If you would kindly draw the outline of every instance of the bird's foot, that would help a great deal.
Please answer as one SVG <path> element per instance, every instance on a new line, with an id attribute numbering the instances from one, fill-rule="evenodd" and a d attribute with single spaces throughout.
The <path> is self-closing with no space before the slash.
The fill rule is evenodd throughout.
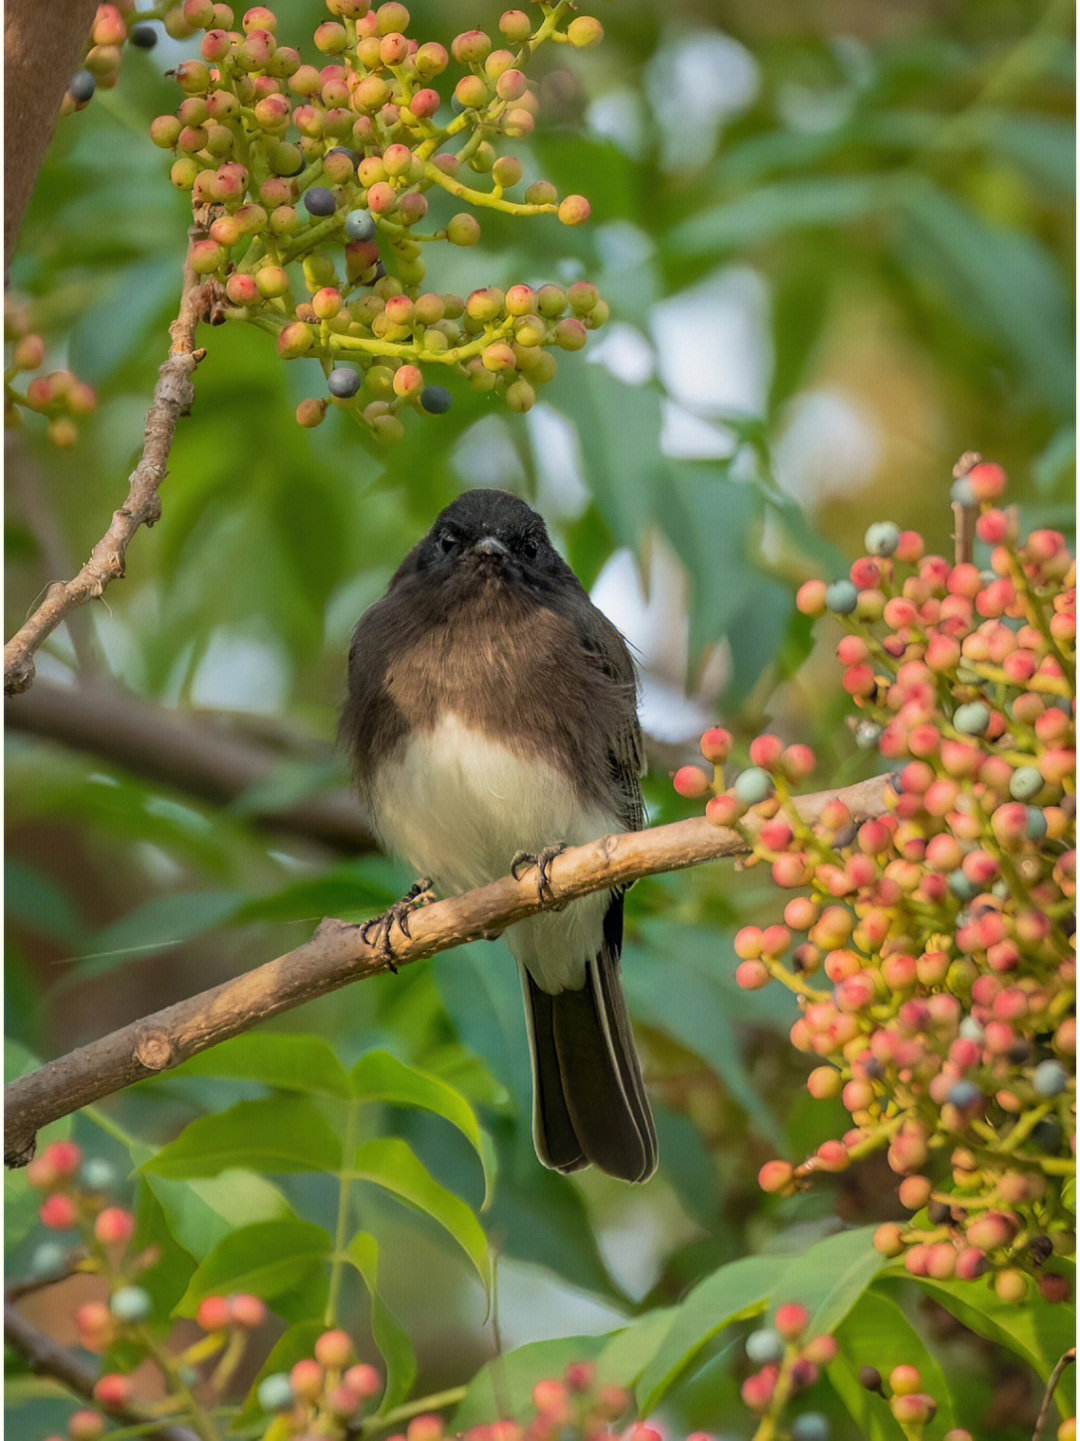
<path id="1" fill-rule="evenodd" d="M 396 926 L 406 938 L 411 938 L 409 919 L 413 912 L 436 898 L 431 879 L 421 876 L 403 898 L 393 904 L 381 915 L 363 924 L 360 928 L 364 943 L 382 950 L 385 961 L 392 972 L 397 973 L 398 968 L 395 964 L 392 943 L 392 932 Z"/>
<path id="2" fill-rule="evenodd" d="M 538 890 L 540 898 L 545 901 L 552 901 L 554 895 L 549 878 L 549 868 L 552 861 L 567 849 L 566 842 L 558 842 L 544 847 L 536 853 L 521 851 L 516 852 L 511 861 L 510 872 L 515 879 L 520 879 L 523 873 L 533 868 L 538 870 Z M 564 901 L 559 905 L 549 907 L 553 910 L 563 910 L 570 902 Z"/>

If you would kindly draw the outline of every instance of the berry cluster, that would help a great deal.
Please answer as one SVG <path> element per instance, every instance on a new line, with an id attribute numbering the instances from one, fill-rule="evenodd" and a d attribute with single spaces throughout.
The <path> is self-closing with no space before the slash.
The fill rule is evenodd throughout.
<path id="1" fill-rule="evenodd" d="M 747 1337 L 745 1348 L 748 1359 L 759 1368 L 743 1382 L 741 1394 L 746 1405 L 761 1417 L 777 1423 L 792 1401 L 817 1383 L 822 1366 L 836 1359 L 839 1350 L 835 1339 L 827 1334 L 807 1338 L 810 1316 L 805 1307 L 790 1302 L 777 1308 L 772 1325 L 761 1327 Z M 827 1418 L 819 1412 L 804 1409 L 787 1422 L 787 1431 L 793 1441 L 827 1441 L 832 1431 Z"/>
<path id="2" fill-rule="evenodd" d="M 96 409 L 97 397 L 92 387 L 79 379 L 69 370 L 58 370 L 32 378 L 23 392 L 14 385 L 16 376 L 40 370 L 45 361 L 46 343 L 42 336 L 34 331 L 27 307 L 9 300 L 5 307 L 5 338 L 12 348 L 5 374 L 5 423 L 10 426 L 20 423 L 20 411 L 25 410 L 48 416 L 47 435 L 57 447 L 68 448 L 75 444 L 78 437 L 77 419 Z"/>
<path id="3" fill-rule="evenodd" d="M 270 1415 L 281 1417 L 284 1424 L 274 1430 L 309 1436 L 342 1436 L 359 1425 L 370 1401 L 381 1393 L 384 1385 L 380 1373 L 370 1364 L 356 1362 L 352 1338 L 342 1330 L 328 1330 L 315 1341 L 313 1357 L 296 1362 L 289 1373 L 271 1373 L 263 1378 L 257 1387 L 257 1399 L 261 1408 Z"/>
<path id="4" fill-rule="evenodd" d="M 115 0 L 115 3 L 101 3 L 97 8 L 83 65 L 71 79 L 61 105 L 61 116 L 85 109 L 98 89 L 112 89 L 117 84 L 125 46 L 129 43 L 137 48 L 147 50 L 153 48 L 158 38 L 155 28 L 143 20 L 136 11 L 135 0 Z M 166 28 L 177 34 L 174 16 L 180 14 L 179 7 L 166 18 Z M 179 33 L 186 35 L 192 32 L 185 28 Z"/>
<path id="5" fill-rule="evenodd" d="M 195 1319 L 205 1333 L 178 1355 L 159 1346 L 151 1327 L 156 1309 L 151 1293 L 141 1281 L 160 1259 L 157 1248 L 132 1248 L 137 1219 L 128 1208 L 113 1204 L 110 1197 L 117 1180 L 113 1166 L 98 1157 L 84 1157 L 80 1147 L 71 1141 L 53 1142 L 26 1167 L 29 1186 L 44 1193 L 38 1216 L 43 1226 L 54 1233 L 76 1233 L 70 1241 L 54 1239 L 40 1243 L 31 1257 L 30 1270 L 34 1285 L 47 1285 L 75 1271 L 98 1275 L 108 1290 L 102 1299 L 84 1301 L 76 1308 L 73 1319 L 81 1348 L 99 1356 L 123 1355 L 132 1367 L 146 1357 L 153 1357 L 179 1401 L 189 1400 L 190 1387 L 200 1379 L 220 1395 L 243 1357 L 249 1335 L 264 1326 L 269 1312 L 257 1295 L 207 1296 L 200 1304 Z M 93 1400 L 103 1412 L 131 1417 L 140 1414 L 131 1374 L 106 1370 L 93 1385 Z M 69 1422 L 70 1441 L 95 1441 L 105 1425 L 99 1413 L 80 1411 Z M 210 1374 L 200 1378 L 195 1368 L 210 1361 L 216 1362 Z"/>
<path id="6" fill-rule="evenodd" d="M 592 285 L 481 287 L 466 299 L 425 289 L 425 245 L 441 241 L 468 248 L 482 236 L 474 210 L 486 208 L 517 216 L 550 215 L 573 227 L 589 219 L 590 205 L 582 195 L 559 196 L 551 183 L 537 179 L 518 201 L 507 195 L 523 182 L 523 162 L 497 147 L 532 132 L 538 105 L 524 70 L 537 47 L 549 39 L 584 47 L 602 38 L 599 23 L 584 15 L 568 20 L 570 5 L 543 3 L 537 25 L 520 10 L 500 16 L 501 45 L 480 29 L 458 34 L 449 48 L 409 37 L 410 12 L 396 0 L 371 8 L 370 0 L 326 0 L 332 16 L 313 32 L 318 65 L 276 39 L 277 17 L 266 5 L 249 9 L 235 29 L 232 8 L 209 0 L 186 0 L 180 12 L 186 24 L 204 32 L 200 58 L 184 61 L 171 73 L 184 96 L 175 113 L 156 117 L 150 131 L 152 142 L 174 154 L 171 181 L 191 195 L 197 231 L 189 258 L 195 273 L 218 279 L 223 289 L 222 318 L 244 318 L 275 335 L 280 356 L 317 358 L 326 374 L 328 395 L 303 401 L 296 416 L 302 426 L 318 425 L 330 404 L 346 409 L 382 440 L 402 435 L 401 410 L 412 405 L 435 415 L 449 408 L 451 392 L 431 379 L 454 370 L 479 391 L 498 393 L 515 412 L 527 411 L 558 366 L 552 350 L 578 350 L 609 312 Z M 433 228 L 425 223 L 431 195 L 446 195 L 466 207 Z M 450 67 L 463 72 L 445 95 L 438 87 Z"/>
<path id="7" fill-rule="evenodd" d="M 893 1368 L 886 1379 L 874 1366 L 863 1367 L 858 1378 L 866 1389 L 887 1399 L 890 1410 L 905 1436 L 923 1437 L 923 1427 L 932 1421 L 938 1410 L 938 1403 L 924 1389 L 924 1380 L 918 1368 L 909 1364 L 902 1364 Z M 954 1428 L 945 1434 L 943 1441 L 974 1441 L 972 1434 L 964 1428 Z"/>
<path id="8" fill-rule="evenodd" d="M 716 824 L 740 829 L 779 887 L 800 892 L 786 903 L 782 924 L 747 927 L 736 936 L 739 985 L 753 989 L 778 979 L 800 998 L 791 1042 L 819 1062 L 806 1082 L 814 1098 L 841 1097 L 852 1127 L 798 1167 L 775 1159 L 760 1172 L 765 1190 L 789 1194 L 815 1171 L 839 1172 L 873 1150 L 885 1147 L 909 1221 L 881 1226 L 875 1244 L 917 1276 L 972 1279 L 989 1272 L 998 1297 L 1015 1303 L 1027 1295 L 1033 1274 L 1047 1299 L 1066 1300 L 1071 1287 L 1052 1260 L 1075 1249 L 1075 1220 L 1065 1198 L 1075 1148 L 1075 563 L 1061 534 L 1040 529 L 1020 541 L 1018 516 L 997 506 L 1007 482 L 1000 468 L 968 457 L 952 495 L 990 551 L 989 568 L 926 554 L 922 537 L 887 524 L 873 525 L 849 579 L 804 584 L 797 605 L 811 616 L 831 610 L 849 629 L 837 647 L 845 689 L 861 712 L 854 735 L 895 765 L 886 789 L 886 812 L 857 823 L 841 796 L 828 801 L 813 824 L 802 817 L 790 789 L 815 767 L 809 748 L 759 736 L 732 790 L 694 766 L 675 774 L 682 794 L 713 794 L 706 813 Z M 718 767 L 732 749 L 728 734 L 715 729 L 702 738 L 703 754 Z M 742 818 L 753 805 L 757 823 L 746 828 Z"/>

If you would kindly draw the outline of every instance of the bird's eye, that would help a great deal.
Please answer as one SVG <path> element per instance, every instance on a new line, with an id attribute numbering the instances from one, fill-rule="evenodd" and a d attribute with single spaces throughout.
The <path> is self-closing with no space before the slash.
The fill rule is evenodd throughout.
<path id="1" fill-rule="evenodd" d="M 443 554 L 449 554 L 455 547 L 457 542 L 453 533 L 448 530 L 442 530 L 437 538 L 437 542 Z"/>
<path id="2" fill-rule="evenodd" d="M 536 542 L 529 538 L 524 538 L 520 544 L 519 549 L 522 556 L 528 560 L 535 559 L 538 553 L 538 546 Z"/>

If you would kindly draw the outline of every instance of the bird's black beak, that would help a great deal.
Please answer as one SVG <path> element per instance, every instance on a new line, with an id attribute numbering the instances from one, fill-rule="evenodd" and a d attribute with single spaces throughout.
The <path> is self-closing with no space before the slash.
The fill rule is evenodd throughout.
<path id="1" fill-rule="evenodd" d="M 507 547 L 496 537 L 492 535 L 483 535 L 474 543 L 472 550 L 481 557 L 493 559 L 500 559 L 509 555 Z"/>

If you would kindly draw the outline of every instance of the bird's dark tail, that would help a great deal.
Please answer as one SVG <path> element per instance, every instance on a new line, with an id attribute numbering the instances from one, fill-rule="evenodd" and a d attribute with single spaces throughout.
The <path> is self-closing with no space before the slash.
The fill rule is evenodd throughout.
<path id="1" fill-rule="evenodd" d="M 656 1136 L 619 977 L 623 897 L 616 892 L 605 916 L 603 942 L 597 955 L 588 965 L 585 986 L 553 995 L 541 989 L 525 967 L 521 967 L 533 1063 L 533 1132 L 538 1158 L 549 1168 L 567 1172 L 591 1163 L 608 1173 L 626 1181 L 646 1181 L 657 1166 Z"/>

